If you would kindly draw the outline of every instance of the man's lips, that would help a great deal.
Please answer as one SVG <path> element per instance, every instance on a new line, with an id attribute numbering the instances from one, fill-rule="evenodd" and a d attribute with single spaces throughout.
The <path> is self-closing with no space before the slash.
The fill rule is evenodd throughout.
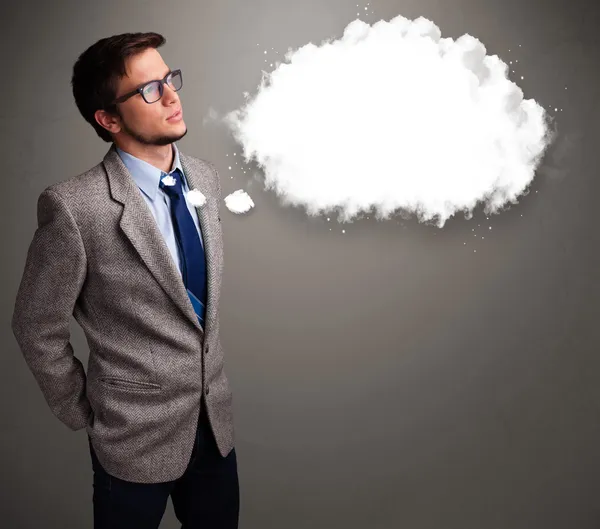
<path id="1" fill-rule="evenodd" d="M 181 114 L 181 110 L 179 110 L 173 114 L 166 119 L 171 119 L 171 118 L 179 116 Z"/>

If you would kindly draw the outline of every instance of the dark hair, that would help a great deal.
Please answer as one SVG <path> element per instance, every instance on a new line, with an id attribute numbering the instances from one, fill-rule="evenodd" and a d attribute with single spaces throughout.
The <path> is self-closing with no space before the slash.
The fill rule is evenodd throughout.
<path id="1" fill-rule="evenodd" d="M 100 138 L 107 142 L 113 142 L 111 133 L 95 121 L 94 113 L 98 110 L 104 110 L 120 117 L 119 109 L 112 102 L 115 98 L 119 79 L 126 75 L 126 59 L 142 52 L 149 48 L 157 48 L 165 44 L 166 40 L 162 35 L 152 32 L 143 33 L 142 32 L 120 34 L 99 40 L 82 53 L 74 64 L 71 83 L 75 102 L 84 119 L 92 125 Z"/>

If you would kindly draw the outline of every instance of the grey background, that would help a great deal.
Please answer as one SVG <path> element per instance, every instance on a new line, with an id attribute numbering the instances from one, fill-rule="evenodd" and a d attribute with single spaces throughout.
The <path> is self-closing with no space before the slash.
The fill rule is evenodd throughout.
<path id="1" fill-rule="evenodd" d="M 479 209 L 471 220 L 456 216 L 441 230 L 398 216 L 386 222 L 365 219 L 342 226 L 323 217 L 309 218 L 299 208 L 281 207 L 276 197 L 239 170 L 226 169 L 237 146 L 224 127 L 202 123 L 211 107 L 222 113 L 243 105 L 243 91 L 255 92 L 267 48 L 269 58 L 282 59 L 285 49 L 339 35 L 356 14 L 356 0 L 263 1 L 217 0 L 208 2 L 16 2 L 1 9 L 3 79 L 0 112 L 3 171 L 2 341 L 0 527 L 92 527 L 92 472 L 85 432 L 71 432 L 51 414 L 19 351 L 9 324 L 29 242 L 36 228 L 36 199 L 45 186 L 82 172 L 99 162 L 108 148 L 77 112 L 69 85 L 73 62 L 84 49 L 102 37 L 128 31 L 159 31 L 168 39 L 161 51 L 168 65 L 184 69 L 183 107 L 189 132 L 179 144 L 183 152 L 213 161 L 220 171 L 224 195 L 244 187 L 257 205 L 249 215 L 236 216 L 223 209 L 225 262 L 221 328 L 227 370 L 233 386 L 241 496 L 240 528 L 581 529 L 600 527 L 599 324 L 597 197 L 599 12 L 590 1 L 372 1 L 367 21 L 423 15 L 438 24 L 444 36 L 474 35 L 505 60 L 517 59 L 515 78 L 526 93 L 548 108 L 563 108 L 556 115 L 557 138 L 526 197 L 506 212 L 488 219 Z M 73 319 L 71 342 L 85 366 L 88 353 L 85 337 Z M 161 528 L 178 528 L 170 500 Z"/>

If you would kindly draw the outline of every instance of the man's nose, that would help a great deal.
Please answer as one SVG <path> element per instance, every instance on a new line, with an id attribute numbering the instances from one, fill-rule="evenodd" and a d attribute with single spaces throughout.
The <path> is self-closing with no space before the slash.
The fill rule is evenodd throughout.
<path id="1" fill-rule="evenodd" d="M 163 93 L 162 98 L 166 100 L 170 100 L 177 99 L 178 97 L 177 92 L 173 89 L 166 83 L 164 83 L 163 88 Z"/>

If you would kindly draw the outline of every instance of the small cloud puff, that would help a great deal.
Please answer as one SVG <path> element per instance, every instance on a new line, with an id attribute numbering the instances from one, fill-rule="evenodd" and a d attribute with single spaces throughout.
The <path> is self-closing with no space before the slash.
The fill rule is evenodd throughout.
<path id="1" fill-rule="evenodd" d="M 193 189 L 188 192 L 187 197 L 190 203 L 194 206 L 199 206 L 197 207 L 204 205 L 206 201 L 206 197 L 197 189 Z"/>
<path id="2" fill-rule="evenodd" d="M 254 203 L 248 194 L 244 190 L 240 189 L 226 196 L 224 200 L 227 208 L 232 212 L 238 214 L 245 213 L 254 207 Z"/>
<path id="3" fill-rule="evenodd" d="M 166 185 L 170 186 L 175 185 L 176 181 L 173 176 L 169 175 L 167 175 L 161 179 L 161 180 L 165 186 Z"/>

